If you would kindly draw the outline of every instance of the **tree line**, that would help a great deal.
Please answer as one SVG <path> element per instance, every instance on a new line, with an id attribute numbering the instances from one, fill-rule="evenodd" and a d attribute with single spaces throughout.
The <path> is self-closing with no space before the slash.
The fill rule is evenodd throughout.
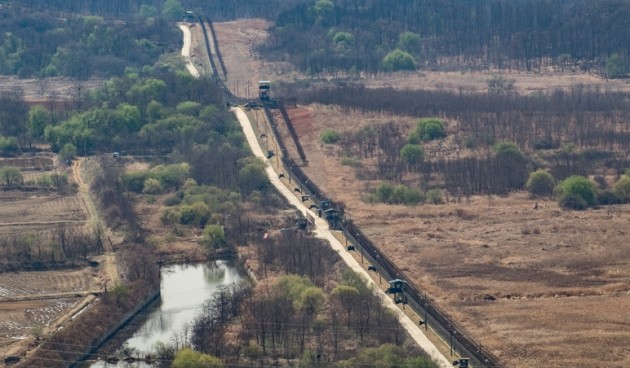
<path id="1" fill-rule="evenodd" d="M 423 117 L 434 116 L 450 125 L 448 135 L 437 125 L 424 132 L 418 127 L 413 130 L 390 121 L 364 127 L 341 137 L 337 143 L 342 149 L 345 156 L 359 161 L 354 163 L 360 176 L 365 178 L 417 185 L 424 191 L 438 185 L 457 197 L 476 194 L 505 194 L 510 191 L 523 189 L 529 173 L 541 167 L 547 167 L 559 181 L 573 175 L 589 175 L 609 170 L 620 177 L 630 164 L 627 158 L 630 135 L 630 107 L 627 93 L 593 90 L 580 86 L 569 89 L 529 95 L 518 95 L 505 90 L 498 91 L 491 88 L 487 93 L 470 93 L 443 91 L 376 89 L 369 89 L 360 85 L 344 84 L 296 92 L 293 86 L 284 86 L 283 92 L 299 96 L 303 103 L 319 103 L 338 106 L 342 111 L 373 112 L 386 112 L 394 115 Z M 423 145 L 434 139 L 424 134 L 438 134 L 437 139 L 448 141 L 447 148 L 425 152 Z M 408 192 L 415 202 L 423 202 L 422 194 Z M 360 160 L 374 160 L 375 166 L 361 165 Z M 513 146 L 503 152 L 504 142 L 510 142 Z"/>
<path id="2" fill-rule="evenodd" d="M 532 0 L 523 1 L 495 0 L 469 1 L 421 0 L 372 0 L 359 2 L 351 0 L 319 0 L 300 4 L 280 14 L 271 30 L 270 39 L 258 50 L 267 57 L 281 59 L 285 57 L 300 69 L 312 73 L 355 73 L 359 71 L 374 73 L 395 69 L 459 69 L 463 66 L 473 69 L 499 69 L 541 71 L 549 67 L 559 70 L 576 70 L 609 74 L 614 77 L 623 77 L 628 71 L 628 39 L 630 35 L 626 20 L 630 17 L 630 4 L 621 0 L 591 1 L 580 0 L 564 1 Z"/>
<path id="3" fill-rule="evenodd" d="M 133 18 L 124 23 L 117 22 L 93 15 L 79 16 L 67 14 L 56 17 L 48 12 L 16 7 L 3 6 L 3 15 L 0 19 L 0 74 L 15 75 L 22 77 L 43 77 L 66 76 L 82 79 L 86 79 L 92 76 L 109 77 L 122 74 L 126 67 L 140 67 L 153 65 L 162 54 L 177 51 L 181 37 L 176 30 L 167 25 L 166 19 L 162 17 L 144 18 Z M 85 2 L 70 2 L 80 5 Z M 98 2 L 103 4 L 111 2 Z"/>

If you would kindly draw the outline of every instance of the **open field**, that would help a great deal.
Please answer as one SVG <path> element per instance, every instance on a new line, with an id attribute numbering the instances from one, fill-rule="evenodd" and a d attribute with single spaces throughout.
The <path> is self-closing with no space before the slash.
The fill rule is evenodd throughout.
<path id="1" fill-rule="evenodd" d="M 553 200 L 530 199 L 527 193 L 518 192 L 505 197 L 481 196 L 440 205 L 427 205 L 412 207 L 365 203 L 363 199 L 376 183 L 357 179 L 355 169 L 341 165 L 341 155 L 338 148 L 321 144 L 319 134 L 328 127 L 343 133 L 357 130 L 362 125 L 393 121 L 410 127 L 415 119 L 377 114 L 364 115 L 317 105 L 288 109 L 309 161 L 306 172 L 333 200 L 345 203 L 352 218 L 361 228 L 405 273 L 406 277 L 428 292 L 470 335 L 509 366 L 556 367 L 570 365 L 609 367 L 626 366 L 630 359 L 627 343 L 630 338 L 630 246 L 627 227 L 630 222 L 630 205 L 619 205 L 579 212 L 562 211 Z M 300 76 L 283 65 L 265 63 L 252 57 L 252 45 L 264 39 L 266 23 L 259 21 L 242 20 L 215 25 L 228 69 L 228 86 L 236 93 L 235 86 L 258 79 L 291 80 Z M 422 72 L 380 76 L 362 81 L 368 86 L 419 89 L 486 91 L 488 79 L 497 73 L 487 72 L 436 73 Z M 612 91 L 630 91 L 630 82 L 622 80 L 610 81 L 584 74 L 500 74 L 514 80 L 516 92 L 525 94 L 581 85 Z M 439 154 L 437 147 L 428 147 L 428 155 Z M 247 96 L 241 87 L 239 95 Z"/>
<path id="2" fill-rule="evenodd" d="M 472 197 L 470 201 L 412 207 L 364 203 L 364 196 L 376 183 L 357 180 L 353 169 L 342 165 L 336 151 L 319 143 L 319 133 L 326 127 L 342 130 L 353 129 L 363 121 L 372 121 L 379 117 L 348 114 L 342 116 L 327 107 L 312 106 L 289 110 L 309 160 L 306 173 L 334 199 L 345 203 L 353 220 L 410 278 L 433 298 L 478 341 L 511 365 L 553 366 L 570 363 L 592 366 L 613 366 L 617 362 L 630 360 L 630 354 L 625 347 L 630 335 L 627 329 L 630 312 L 630 245 L 627 241 L 627 225 L 630 221 L 630 205 L 621 205 L 580 212 L 562 211 L 553 200 L 532 200 L 527 193 L 515 193 L 507 197 Z"/>
<path id="3" fill-rule="evenodd" d="M 100 268 L 69 269 L 66 270 L 0 273 L 0 356 L 14 355 L 32 345 L 34 340 L 34 334 L 45 334 L 51 332 L 60 321 L 70 317 L 68 313 L 80 303 L 89 292 L 102 290 L 103 279 L 99 274 Z M 47 174 L 67 172 L 70 182 L 74 181 L 74 177 L 67 166 L 59 166 L 53 153 L 40 153 L 36 155 L 25 155 L 7 159 L 0 159 L 0 166 L 8 165 L 21 168 L 28 190 L 0 190 L 0 237 L 8 241 L 2 247 L 9 246 L 16 239 L 28 238 L 36 240 L 30 251 L 35 253 L 34 258 L 43 261 L 48 259 L 51 248 L 48 239 L 54 238 L 62 228 L 70 234 L 80 234 L 88 222 L 88 214 L 84 200 L 79 193 L 62 194 L 52 188 L 37 188 L 28 183 L 36 182 L 37 178 Z M 3 257 L 11 257 L 13 250 L 1 248 L 0 253 L 0 261 L 9 261 Z M 61 259 L 61 250 L 56 250 L 56 261 Z M 45 255 L 37 256 L 37 249 Z"/>

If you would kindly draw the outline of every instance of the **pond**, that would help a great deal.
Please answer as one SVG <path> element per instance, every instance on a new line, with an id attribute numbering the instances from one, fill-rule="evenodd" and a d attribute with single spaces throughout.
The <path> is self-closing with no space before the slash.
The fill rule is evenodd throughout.
<path id="1" fill-rule="evenodd" d="M 201 309 L 205 301 L 211 298 L 214 292 L 221 286 L 230 286 L 242 280 L 244 276 L 230 261 L 219 261 L 204 264 L 170 265 L 162 267 L 161 298 L 143 312 L 147 314 L 140 326 L 128 340 L 123 345 L 140 353 L 139 356 L 150 353 L 157 342 L 168 343 L 174 339 L 180 337 L 186 326 L 190 325 Z M 108 364 L 102 361 L 96 361 L 85 366 L 92 368 L 111 368 L 115 367 L 136 368 L 147 368 L 152 366 L 143 362 Z M 136 320 L 130 323 L 138 323 Z"/>

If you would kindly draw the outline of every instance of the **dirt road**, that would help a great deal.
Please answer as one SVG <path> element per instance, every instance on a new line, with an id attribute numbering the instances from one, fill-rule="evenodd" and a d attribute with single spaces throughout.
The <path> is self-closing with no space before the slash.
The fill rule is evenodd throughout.
<path id="1" fill-rule="evenodd" d="M 86 209 L 88 213 L 88 219 L 85 225 L 88 231 L 93 230 L 98 227 L 105 229 L 99 217 L 94 203 L 89 193 L 89 187 L 82 178 L 81 166 L 86 162 L 86 158 L 81 158 L 74 161 L 72 166 L 73 176 L 75 181 L 78 185 L 79 193 Z M 117 268 L 114 250 L 111 243 L 107 241 L 103 241 L 105 252 L 103 260 L 103 268 L 106 272 L 107 278 L 107 283 L 111 286 L 116 285 L 119 281 L 119 274 Z M 104 231 L 102 237 L 105 237 L 106 233 Z"/>
<path id="2" fill-rule="evenodd" d="M 184 24 L 179 24 L 178 26 L 183 34 L 183 46 L 181 52 L 182 57 L 185 59 L 186 67 L 187 69 L 193 77 L 198 78 L 200 77 L 200 74 L 194 66 L 192 61 L 190 52 L 191 44 L 191 33 L 189 28 Z"/>
<path id="3" fill-rule="evenodd" d="M 319 218 L 316 214 L 305 207 L 301 201 L 282 182 L 278 177 L 278 174 L 270 164 L 266 169 L 267 174 L 271 182 L 282 195 L 293 205 L 305 214 L 309 213 L 315 219 L 316 225 L 315 234 L 320 238 L 327 240 L 331 246 L 340 256 L 345 263 L 354 271 L 363 276 L 374 290 L 381 293 L 382 298 L 384 305 L 398 316 L 401 324 L 416 343 L 442 367 L 450 367 L 451 363 L 436 347 L 425 335 L 416 322 L 415 322 L 395 305 L 393 300 L 376 285 L 365 269 L 346 251 L 344 247 L 328 228 L 328 223 L 323 219 Z M 256 138 L 254 131 L 246 114 L 239 108 L 233 108 L 232 110 L 236 115 L 243 130 L 247 140 L 255 156 L 267 160 Z"/>

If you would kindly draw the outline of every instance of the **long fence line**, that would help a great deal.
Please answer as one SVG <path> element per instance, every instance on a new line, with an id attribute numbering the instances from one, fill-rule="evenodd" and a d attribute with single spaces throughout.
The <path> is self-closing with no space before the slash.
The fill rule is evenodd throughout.
<path id="1" fill-rule="evenodd" d="M 503 366 L 497 357 L 487 350 L 465 333 L 464 329 L 458 324 L 442 309 L 434 302 L 419 287 L 409 280 L 405 280 L 407 284 L 406 293 L 408 297 L 410 306 L 419 314 L 423 316 L 425 325 L 429 325 L 442 339 L 448 343 L 455 352 L 470 359 L 473 366 L 477 367 L 498 368 Z M 328 202 L 331 208 L 336 209 L 343 216 L 344 208 L 327 197 L 324 193 L 304 172 L 300 166 L 290 157 L 285 143 L 278 129 L 277 123 L 268 107 L 264 106 L 264 113 L 274 135 L 281 152 L 283 166 L 289 176 L 299 183 L 303 191 L 308 193 L 314 202 L 321 208 L 322 202 Z M 404 274 L 386 255 L 381 253 L 378 249 L 351 220 L 344 217 L 341 226 L 343 233 L 356 244 L 365 257 L 376 267 L 378 272 L 387 279 L 399 278 L 404 280 Z M 296 144 L 299 154 L 301 146 L 297 134 L 291 132 L 293 125 L 282 103 L 279 103 L 282 115 Z M 204 28 L 204 36 L 209 57 L 216 75 L 216 69 L 212 60 L 207 34 Z M 302 149 L 300 157 L 306 165 L 306 157 Z M 226 93 L 234 100 L 239 100 L 226 89 Z M 217 57 L 219 52 L 217 47 Z"/>
<path id="2" fill-rule="evenodd" d="M 381 253 L 371 240 L 349 219 L 343 219 L 341 226 L 343 232 L 359 249 L 368 260 L 386 280 L 399 278 L 407 281 L 406 293 L 408 297 L 409 304 L 419 315 L 424 316 L 425 325 L 430 325 L 433 330 L 457 352 L 462 356 L 469 358 L 471 365 L 478 367 L 502 367 L 499 359 L 466 334 L 461 326 L 452 320 L 450 316 L 434 302 L 416 285 L 411 281 L 405 279 L 404 274 L 385 254 Z M 283 153 L 282 162 L 285 170 L 302 188 L 303 194 L 308 194 L 316 204 L 321 206 L 321 202 L 328 201 L 331 208 L 337 209 L 343 216 L 344 209 L 328 198 L 321 189 L 308 177 L 297 163 L 289 157 L 285 144 L 277 128 L 277 124 L 270 111 L 266 106 L 265 114 L 270 124 L 278 145 Z M 288 114 L 282 114 L 285 120 L 290 121 Z M 287 123 L 288 127 L 293 124 Z"/>
<path id="3" fill-rule="evenodd" d="M 212 74 L 213 76 L 218 77 L 218 71 L 215 64 L 214 60 L 212 56 L 212 50 L 210 46 L 209 39 L 206 28 L 205 27 L 204 19 L 202 16 L 198 16 L 198 21 L 203 33 L 205 44 L 206 49 L 210 64 L 211 64 Z"/>
<path id="4" fill-rule="evenodd" d="M 210 29 L 214 47 L 223 75 L 223 79 L 227 81 L 227 69 L 224 62 L 220 49 L 217 36 L 216 37 L 216 32 L 212 21 L 208 17 L 204 17 Z"/>
<path id="5" fill-rule="evenodd" d="M 308 161 L 293 124 L 283 104 L 280 100 L 277 104 L 283 118 L 296 147 L 298 154 L 303 163 L 305 167 L 308 163 Z"/>

